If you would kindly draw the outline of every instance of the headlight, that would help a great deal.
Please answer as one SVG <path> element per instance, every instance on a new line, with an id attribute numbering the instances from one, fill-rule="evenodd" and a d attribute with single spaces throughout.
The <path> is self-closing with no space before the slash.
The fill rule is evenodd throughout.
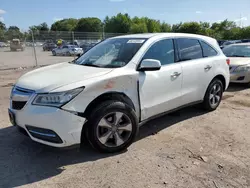
<path id="1" fill-rule="evenodd" d="M 235 69 L 234 72 L 246 72 L 250 70 L 250 64 L 248 65 L 240 66 Z"/>
<path id="2" fill-rule="evenodd" d="M 60 107 L 68 102 L 78 95 L 84 88 L 76 88 L 78 89 L 69 90 L 69 91 L 53 93 L 43 94 L 38 94 L 32 103 L 33 105 L 37 105 L 48 106 Z"/>

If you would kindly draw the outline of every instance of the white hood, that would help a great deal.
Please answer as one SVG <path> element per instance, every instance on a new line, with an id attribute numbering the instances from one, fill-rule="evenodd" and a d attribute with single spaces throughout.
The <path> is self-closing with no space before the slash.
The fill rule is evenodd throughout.
<path id="1" fill-rule="evenodd" d="M 243 65 L 250 64 L 250 58 L 246 57 L 230 57 L 230 65 L 234 66 L 238 66 Z"/>
<path id="2" fill-rule="evenodd" d="M 73 64 L 69 63 L 60 63 L 58 64 L 52 65 L 37 69 L 27 73 L 20 77 L 16 84 L 16 86 L 18 86 L 27 89 L 34 90 L 38 92 L 48 92 L 57 88 L 76 82 L 86 80 L 91 78 L 100 76 L 108 73 L 112 71 L 112 69 L 105 68 L 91 67 L 80 65 Z"/>

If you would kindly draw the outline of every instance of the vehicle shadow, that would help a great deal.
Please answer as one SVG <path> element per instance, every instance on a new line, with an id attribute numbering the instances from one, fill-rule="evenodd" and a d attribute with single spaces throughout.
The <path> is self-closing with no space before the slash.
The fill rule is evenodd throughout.
<path id="1" fill-rule="evenodd" d="M 58 175 L 64 171 L 63 166 L 93 161 L 93 162 L 99 159 L 111 157 L 115 155 L 119 155 L 121 153 L 111 154 L 102 154 L 95 151 L 90 148 L 86 147 L 80 149 L 79 147 L 68 149 L 61 149 L 50 147 L 33 142 L 27 137 L 18 132 L 16 127 L 13 126 L 0 129 L 0 139 L 1 137 L 0 148 L 1 153 L 0 158 L 0 187 L 15 187 L 29 184 L 53 177 Z M 140 130 L 137 141 L 164 129 L 177 123 L 195 116 L 199 116 L 205 113 L 199 109 L 192 107 L 164 116 L 148 122 L 141 127 Z"/>
<path id="2" fill-rule="evenodd" d="M 234 83 L 230 83 L 230 84 L 227 90 L 225 91 L 230 92 L 238 92 L 244 90 L 246 90 L 250 88 L 249 85 L 249 84 Z"/>

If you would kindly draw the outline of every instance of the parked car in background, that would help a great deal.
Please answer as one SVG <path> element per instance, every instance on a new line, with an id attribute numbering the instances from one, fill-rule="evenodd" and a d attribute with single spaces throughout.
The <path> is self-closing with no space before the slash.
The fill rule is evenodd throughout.
<path id="1" fill-rule="evenodd" d="M 26 42 L 26 46 L 29 47 L 36 47 L 37 46 L 36 43 L 30 42 Z"/>
<path id="2" fill-rule="evenodd" d="M 7 44 L 3 42 L 0 42 L 0 48 L 7 47 Z"/>
<path id="3" fill-rule="evenodd" d="M 229 82 L 229 73 L 228 60 L 219 47 L 215 39 L 209 37 L 198 35 L 174 33 L 152 33 L 121 36 L 107 39 L 101 42 L 78 58 L 70 62 L 52 65 L 37 69 L 22 76 L 15 84 L 11 92 L 11 97 L 9 113 L 10 119 L 13 124 L 24 129 L 32 140 L 55 147 L 63 147 L 84 142 L 88 143 L 100 152 L 116 152 L 126 149 L 135 139 L 139 129 L 139 124 L 166 113 L 191 105 L 199 103 L 208 111 L 213 111 L 219 106 L 223 93 L 227 89 Z"/>
<path id="4" fill-rule="evenodd" d="M 241 39 L 242 43 L 250 43 L 250 39 L 242 39 L 242 41 Z"/>
<path id="5" fill-rule="evenodd" d="M 56 48 L 52 50 L 52 54 L 55 56 L 60 55 L 70 56 L 75 55 L 82 54 L 83 52 L 82 48 L 80 48 L 74 45 L 63 45 L 65 46 L 61 46 Z"/>
<path id="6" fill-rule="evenodd" d="M 98 43 L 84 43 L 79 46 L 83 49 L 84 54 L 86 52 L 100 42 L 96 42 Z"/>
<path id="7" fill-rule="evenodd" d="M 12 39 L 12 41 L 10 43 L 10 50 L 12 51 L 16 51 L 20 49 L 22 51 L 24 51 L 25 47 L 25 43 L 20 41 L 20 39 Z"/>
<path id="8" fill-rule="evenodd" d="M 233 44 L 242 43 L 242 41 L 240 40 L 228 40 L 230 41 L 226 41 L 221 45 L 223 46 L 220 46 L 222 50 L 225 46 L 227 46 Z"/>
<path id="9" fill-rule="evenodd" d="M 57 45 L 54 43 L 44 43 L 43 46 L 43 51 L 51 51 L 56 48 L 57 48 Z"/>
<path id="10" fill-rule="evenodd" d="M 250 43 L 242 43 L 240 44 L 233 44 L 224 48 L 223 51 L 223 52 L 226 56 L 230 58 L 230 82 L 237 83 L 250 83 Z"/>
<path id="11" fill-rule="evenodd" d="M 228 41 L 226 40 L 217 40 L 218 44 L 220 47 L 220 48 L 224 48 L 222 46 L 224 42 Z"/>

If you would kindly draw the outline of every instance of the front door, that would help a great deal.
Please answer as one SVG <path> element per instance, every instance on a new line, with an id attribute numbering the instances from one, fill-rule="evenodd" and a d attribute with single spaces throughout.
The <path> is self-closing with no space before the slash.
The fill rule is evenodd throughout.
<path id="1" fill-rule="evenodd" d="M 180 106 L 181 96 L 182 73 L 182 69 L 180 64 L 175 62 L 175 57 L 173 41 L 172 39 L 165 39 L 157 42 L 152 45 L 146 53 L 142 59 L 155 59 L 160 61 L 162 65 L 161 69 L 157 71 L 147 71 L 139 73 L 139 92 L 141 107 L 141 120 L 144 120 L 158 114 L 171 110 Z"/>

